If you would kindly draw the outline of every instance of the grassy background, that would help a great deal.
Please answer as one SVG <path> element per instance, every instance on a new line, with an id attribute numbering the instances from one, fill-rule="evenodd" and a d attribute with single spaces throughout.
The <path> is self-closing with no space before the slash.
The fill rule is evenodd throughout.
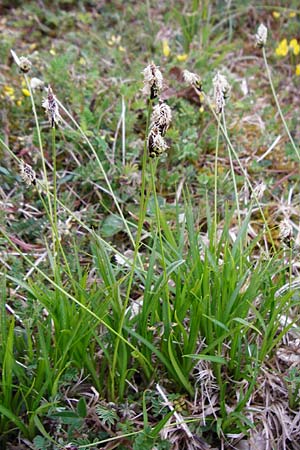
<path id="1" fill-rule="evenodd" d="M 1 7 L 0 28 L 2 33 L 0 89 L 1 115 L 1 221 L 0 400 L 0 448 L 55 449 L 59 448 L 178 449 L 232 448 L 299 449 L 299 266 L 299 93 L 300 51 L 290 40 L 300 38 L 298 2 L 258 4 L 198 0 L 161 2 L 4 2 Z M 161 97 L 172 109 L 172 124 L 167 133 L 168 151 L 156 159 L 148 158 L 146 144 L 152 105 L 142 94 L 143 78 L 141 72 L 153 59 L 165 76 Z M 62 119 L 59 126 L 51 129 L 42 104 L 46 91 L 31 91 L 30 78 L 37 77 L 50 84 L 59 103 Z M 227 77 L 232 89 L 223 114 L 215 115 L 212 79 L 218 70 Z M 22 182 L 18 167 L 20 159 L 32 166 L 37 174 L 37 184 L 28 187 Z M 200 96 L 182 80 L 184 68 L 201 75 L 204 95 Z M 31 59 L 32 71 L 24 77 L 11 57 L 10 49 Z M 255 32 L 262 21 L 270 30 L 265 50 L 255 47 Z M 259 185 L 264 181 L 265 191 L 260 196 Z M 282 223 L 290 230 L 285 237 Z"/>

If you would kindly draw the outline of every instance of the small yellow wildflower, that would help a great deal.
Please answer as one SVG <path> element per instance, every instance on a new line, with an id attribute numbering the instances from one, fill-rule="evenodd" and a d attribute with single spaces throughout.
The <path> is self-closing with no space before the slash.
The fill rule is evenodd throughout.
<path id="1" fill-rule="evenodd" d="M 165 57 L 169 57 L 169 56 L 171 52 L 168 41 L 167 39 L 163 39 L 162 43 L 163 47 L 163 54 Z"/>
<path id="2" fill-rule="evenodd" d="M 275 51 L 275 52 L 277 56 L 281 56 L 283 57 L 287 55 L 288 53 L 289 48 L 287 43 L 287 39 L 285 37 L 279 44 Z"/>
<path id="3" fill-rule="evenodd" d="M 296 12 L 294 11 L 293 11 L 289 13 L 289 17 L 292 18 L 294 18 L 296 16 Z"/>
<path id="4" fill-rule="evenodd" d="M 120 44 L 121 38 L 121 37 L 119 34 L 118 36 L 112 35 L 110 39 L 109 38 L 108 43 L 111 47 L 112 46 Z"/>
<path id="5" fill-rule="evenodd" d="M 80 57 L 79 62 L 79 64 L 84 66 L 85 64 L 86 66 L 86 62 L 84 58 L 82 57 Z"/>
<path id="6" fill-rule="evenodd" d="M 3 89 L 5 94 L 9 96 L 12 96 L 14 93 L 14 88 L 10 86 L 6 85 L 5 85 Z"/>
<path id="7" fill-rule="evenodd" d="M 187 60 L 188 58 L 188 54 L 179 54 L 178 56 L 177 54 L 177 59 L 179 62 L 183 62 Z"/>
<path id="8" fill-rule="evenodd" d="M 126 48 L 122 46 L 119 46 L 118 49 L 119 51 L 124 53 L 125 51 L 126 53 Z"/>
<path id="9" fill-rule="evenodd" d="M 6 85 L 3 88 L 4 96 L 8 97 L 12 100 L 15 100 L 15 94 L 14 96 L 15 91 L 13 87 Z"/>
<path id="10" fill-rule="evenodd" d="M 22 90 L 23 95 L 27 97 L 31 96 L 30 95 L 30 91 L 28 89 L 24 88 Z"/>
<path id="11" fill-rule="evenodd" d="M 272 14 L 275 19 L 278 19 L 280 17 L 280 13 L 277 11 L 273 11 Z"/>
<path id="12" fill-rule="evenodd" d="M 55 56 L 56 54 L 56 52 L 54 48 L 51 48 L 49 52 L 52 56 Z"/>
<path id="13" fill-rule="evenodd" d="M 297 40 L 297 38 L 296 40 L 295 38 L 291 40 L 289 46 L 292 50 L 295 56 L 297 56 L 300 52 L 300 46 Z"/>
<path id="14" fill-rule="evenodd" d="M 300 76 L 300 64 L 298 64 L 297 63 L 296 68 L 295 74 L 298 76 Z"/>
<path id="15" fill-rule="evenodd" d="M 20 98 L 19 100 L 17 100 L 16 104 L 19 108 L 22 104 L 22 100 Z"/>

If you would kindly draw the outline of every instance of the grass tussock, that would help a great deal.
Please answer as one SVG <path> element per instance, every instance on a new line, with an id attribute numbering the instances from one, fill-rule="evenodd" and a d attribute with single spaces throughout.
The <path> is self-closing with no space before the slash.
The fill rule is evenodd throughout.
<path id="1" fill-rule="evenodd" d="M 294 35 L 299 14 L 293 8 L 253 7 L 238 1 L 226 4 L 221 11 L 219 2 L 195 1 L 190 5 L 180 1 L 166 7 L 155 2 L 138 5 L 54 2 L 51 6 L 4 4 L 1 25 L 7 32 L 1 52 L 5 63 L 1 81 L 2 126 L 0 141 L 2 156 L 1 218 L 0 399 L 0 446 L 4 449 L 107 449 L 182 450 L 235 449 L 298 450 L 300 441 L 299 270 L 299 132 L 297 124 L 298 42 Z M 283 82 L 289 101 L 282 93 Z"/>

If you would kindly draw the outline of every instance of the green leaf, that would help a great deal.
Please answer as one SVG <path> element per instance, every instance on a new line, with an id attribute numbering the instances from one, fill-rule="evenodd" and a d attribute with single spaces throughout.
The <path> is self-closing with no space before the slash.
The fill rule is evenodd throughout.
<path id="1" fill-rule="evenodd" d="M 245 320 L 241 318 L 236 318 L 232 319 L 232 320 L 246 326 L 248 328 L 250 328 L 254 330 L 260 335 L 262 335 L 262 333 L 252 324 Z"/>
<path id="2" fill-rule="evenodd" d="M 87 416 L 87 410 L 86 403 L 84 397 L 81 397 L 77 405 L 77 412 L 79 416 L 79 417 L 84 418 Z"/>
<path id="3" fill-rule="evenodd" d="M 48 434 L 38 416 L 35 416 L 34 421 L 35 424 L 37 428 L 44 437 L 55 444 L 56 444 L 55 440 Z"/>
<path id="4" fill-rule="evenodd" d="M 189 354 L 191 355 L 182 355 L 185 357 L 191 358 L 199 360 L 203 360 L 218 363 L 227 365 L 227 361 L 223 358 L 219 356 L 209 355 L 193 354 Z"/>
<path id="5" fill-rule="evenodd" d="M 48 441 L 43 437 L 39 435 L 33 439 L 33 441 L 35 450 L 46 450 L 48 447 Z"/>
<path id="6" fill-rule="evenodd" d="M 173 415 L 175 411 L 171 411 L 167 414 L 166 414 L 164 418 L 152 429 L 151 434 L 154 438 L 158 436 L 159 433 L 172 416 Z"/>
<path id="7" fill-rule="evenodd" d="M 115 423 L 119 421 L 119 418 L 115 410 L 101 405 L 97 405 L 95 411 L 96 409 L 96 413 L 101 421 L 105 424 L 110 427 L 114 425 Z"/>
<path id="8" fill-rule="evenodd" d="M 193 395 L 193 389 L 187 378 L 183 373 L 174 355 L 173 351 L 172 342 L 172 338 L 171 334 L 168 340 L 168 351 L 170 359 L 176 374 L 178 378 L 187 391 L 191 395 Z"/>
<path id="9" fill-rule="evenodd" d="M 206 314 L 202 314 L 204 315 L 202 316 L 206 318 L 215 324 L 216 325 L 222 328 L 226 331 L 229 332 L 229 328 L 223 323 L 213 317 L 207 316 Z"/>
<path id="10" fill-rule="evenodd" d="M 111 237 L 118 233 L 119 232 L 124 230 L 124 224 L 121 218 L 117 216 L 112 214 L 105 218 L 102 224 L 101 229 L 101 233 L 103 237 Z"/>
<path id="11" fill-rule="evenodd" d="M 6 417 L 13 422 L 24 435 L 26 437 L 28 436 L 28 432 L 27 428 L 21 420 L 8 409 L 3 406 L 0 403 L 0 414 Z"/>

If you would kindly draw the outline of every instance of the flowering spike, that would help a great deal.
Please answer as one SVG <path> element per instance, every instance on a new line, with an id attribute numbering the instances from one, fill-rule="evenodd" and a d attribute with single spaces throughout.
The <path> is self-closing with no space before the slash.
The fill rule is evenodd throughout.
<path id="1" fill-rule="evenodd" d="M 47 92 L 48 90 L 47 98 L 43 99 L 42 105 L 45 109 L 48 116 L 49 121 L 52 128 L 56 125 L 54 124 L 59 124 L 59 123 L 61 119 L 59 112 L 58 105 L 56 101 L 55 97 L 51 88 L 49 84 Z"/>
<path id="2" fill-rule="evenodd" d="M 183 73 L 183 77 L 185 82 L 191 85 L 196 90 L 201 92 L 202 90 L 202 82 L 200 76 L 194 73 L 187 70 L 184 70 Z"/>
<path id="3" fill-rule="evenodd" d="M 265 46 L 266 44 L 268 31 L 267 27 L 263 24 L 261 23 L 258 28 L 257 32 L 255 36 L 256 40 L 256 43 L 257 47 L 261 48 Z"/>
<path id="4" fill-rule="evenodd" d="M 160 103 L 154 106 L 151 118 L 151 126 L 157 126 L 162 136 L 165 134 L 170 125 L 172 118 L 172 113 L 170 108 L 166 103 L 162 102 L 160 102 Z"/>
<path id="5" fill-rule="evenodd" d="M 35 77 L 33 77 L 32 79 L 31 77 L 30 84 L 31 88 L 33 91 L 38 89 L 42 91 L 44 88 L 44 82 L 41 80 Z"/>
<path id="6" fill-rule="evenodd" d="M 29 186 L 36 183 L 36 174 L 35 172 L 29 164 L 24 163 L 24 162 L 22 159 L 19 166 L 20 170 L 20 175 L 22 179 L 26 184 L 28 186 Z"/>
<path id="7" fill-rule="evenodd" d="M 151 158 L 156 157 L 163 153 L 167 150 L 168 146 L 165 141 L 159 130 L 159 128 L 155 126 L 153 126 L 150 130 L 148 137 L 148 147 L 149 155 Z"/>
<path id="8" fill-rule="evenodd" d="M 290 247 L 293 237 L 293 228 L 291 223 L 287 217 L 286 217 L 280 222 L 279 227 L 279 236 L 283 243 Z"/>
<path id="9" fill-rule="evenodd" d="M 152 100 L 158 97 L 158 95 L 162 89 L 163 83 L 163 78 L 158 66 L 156 66 L 153 62 L 145 68 L 142 73 L 144 74 L 144 86 L 142 90 L 143 94 L 148 97 Z"/>
<path id="10" fill-rule="evenodd" d="M 150 157 L 154 157 L 158 156 L 166 151 L 168 147 L 164 139 L 164 136 L 171 123 L 172 115 L 170 107 L 164 102 L 160 101 L 154 108 L 151 116 L 150 131 L 148 137 L 148 149 Z"/>
<path id="11" fill-rule="evenodd" d="M 31 69 L 32 64 L 30 60 L 29 59 L 22 56 L 19 58 L 13 50 L 11 48 L 11 54 L 15 62 L 18 66 L 22 73 L 28 73 Z"/>
<path id="12" fill-rule="evenodd" d="M 216 110 L 219 115 L 223 110 L 225 106 L 225 100 L 228 98 L 231 88 L 225 76 L 222 75 L 218 72 L 214 78 L 213 80 L 214 92 L 214 98 L 216 106 Z"/>
<path id="13" fill-rule="evenodd" d="M 251 197 L 255 199 L 255 198 L 259 201 L 261 200 L 267 187 L 265 183 L 263 181 L 256 185 L 254 189 Z"/>

